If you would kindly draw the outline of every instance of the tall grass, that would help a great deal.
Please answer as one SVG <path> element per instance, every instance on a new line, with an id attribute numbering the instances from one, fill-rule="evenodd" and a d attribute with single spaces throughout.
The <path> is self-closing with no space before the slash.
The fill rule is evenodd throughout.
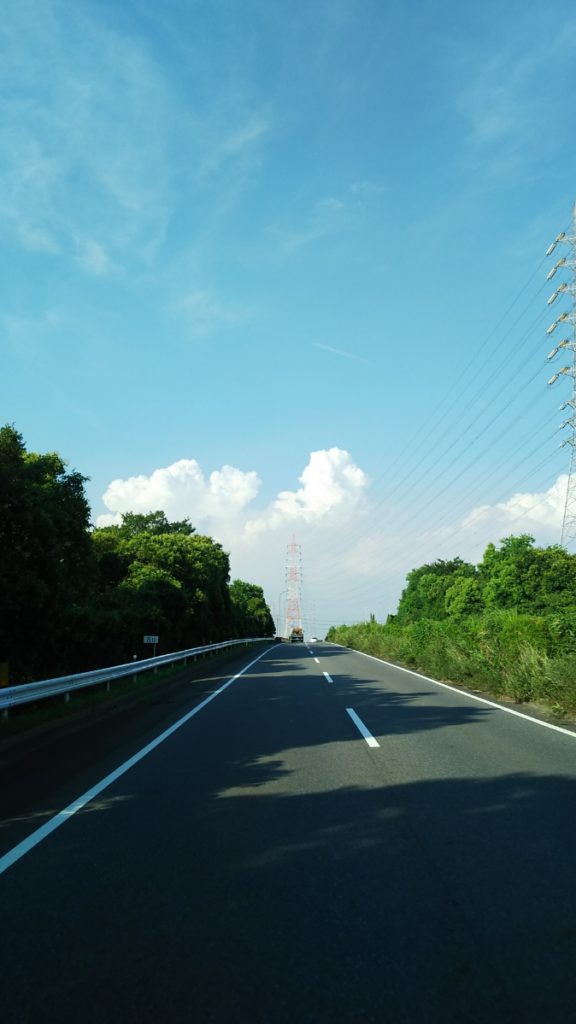
<path id="1" fill-rule="evenodd" d="M 499 611 L 460 620 L 421 620 L 406 626 L 379 624 L 373 621 L 356 625 L 331 628 L 327 638 L 352 648 L 408 667 L 412 667 L 441 680 L 458 683 L 521 703 L 530 701 L 545 704 L 557 714 L 576 714 L 576 622 L 573 617 L 524 615 L 508 611 Z"/>

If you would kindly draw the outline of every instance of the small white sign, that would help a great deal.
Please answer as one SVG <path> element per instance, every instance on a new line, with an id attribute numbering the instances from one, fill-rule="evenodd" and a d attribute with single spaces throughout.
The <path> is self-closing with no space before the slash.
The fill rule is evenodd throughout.
<path id="1" fill-rule="evenodd" d="M 158 644 L 159 640 L 158 636 L 151 635 L 148 635 L 144 636 L 143 641 L 146 644 Z"/>

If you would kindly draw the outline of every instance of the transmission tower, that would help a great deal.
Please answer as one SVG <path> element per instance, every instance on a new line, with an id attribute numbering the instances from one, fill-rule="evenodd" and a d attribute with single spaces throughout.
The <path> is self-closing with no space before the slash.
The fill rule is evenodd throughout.
<path id="1" fill-rule="evenodd" d="M 293 628 L 302 628 L 302 606 L 301 595 L 302 573 L 302 561 L 301 548 L 293 535 L 291 542 L 287 545 L 286 554 L 286 579 L 287 593 L 285 627 L 284 636 L 289 637 Z"/>
<path id="2" fill-rule="evenodd" d="M 549 306 L 561 295 L 566 295 L 570 301 L 570 309 L 560 314 L 547 330 L 547 334 L 551 335 L 559 325 L 565 325 L 569 330 L 569 335 L 559 342 L 548 355 L 548 359 L 554 359 L 560 350 L 566 350 L 572 354 L 571 363 L 562 367 L 546 382 L 552 386 L 563 374 L 571 379 L 571 395 L 560 407 L 561 412 L 569 407 L 572 414 L 560 425 L 560 429 L 570 427 L 570 434 L 563 439 L 561 446 L 570 445 L 570 465 L 566 493 L 561 538 L 561 543 L 566 549 L 576 538 L 576 202 L 572 211 L 572 223 L 570 233 L 561 232 L 549 247 L 545 255 L 550 256 L 558 245 L 568 245 L 569 254 L 560 258 L 547 276 L 548 280 L 552 279 L 558 271 L 563 271 L 566 279 L 560 283 L 548 300 Z"/>

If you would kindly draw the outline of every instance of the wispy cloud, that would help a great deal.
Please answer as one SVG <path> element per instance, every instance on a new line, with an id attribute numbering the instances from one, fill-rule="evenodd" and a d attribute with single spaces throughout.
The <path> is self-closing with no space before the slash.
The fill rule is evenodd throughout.
<path id="1" fill-rule="evenodd" d="M 69 9 L 56 0 L 47 1 L 40 20 L 32 4 L 12 4 L 2 22 L 9 44 L 0 71 L 0 112 L 3 128 L 0 144 L 0 220 L 10 227 L 23 247 L 71 257 L 90 273 L 105 273 L 112 265 L 109 249 L 118 256 L 128 247 L 133 255 L 164 229 L 171 173 L 166 154 L 166 117 L 171 99 L 159 72 L 137 40 L 112 31 L 84 8 Z"/>
<path id="2" fill-rule="evenodd" d="M 99 242 L 92 238 L 76 238 L 76 258 L 80 265 L 91 274 L 98 275 L 104 274 L 110 272 L 114 266 L 109 254 L 105 246 Z"/>
<path id="3" fill-rule="evenodd" d="M 386 186 L 379 182 L 367 180 L 357 180 L 344 187 L 339 195 L 331 195 L 320 198 L 300 217 L 300 226 L 296 229 L 282 225 L 277 225 L 272 229 L 272 233 L 284 251 L 290 254 L 308 245 L 336 235 L 358 225 L 360 215 L 387 191 Z"/>
<path id="4" fill-rule="evenodd" d="M 212 65 L 199 85 L 207 99 L 195 108 L 144 36 L 106 15 L 106 8 L 98 5 L 68 5 L 62 0 L 44 0 L 40 19 L 35 4 L 9 2 L 2 16 L 2 30 L 6 40 L 0 72 L 0 221 L 5 235 L 23 248 L 68 259 L 89 274 L 104 274 L 127 267 L 146 266 L 154 260 L 181 210 L 200 209 L 209 177 L 227 175 L 236 190 L 243 166 L 251 167 L 259 145 L 271 129 L 271 114 L 256 96 L 245 96 L 235 81 L 217 76 Z"/>
<path id="5" fill-rule="evenodd" d="M 350 184 L 348 191 L 354 196 L 362 200 L 371 200 L 386 193 L 388 190 L 387 186 L 379 182 L 367 180 L 359 180 Z"/>
<path id="6" fill-rule="evenodd" d="M 223 302 L 212 290 L 194 289 L 187 294 L 173 307 L 174 311 L 185 324 L 189 334 L 198 337 L 202 337 L 222 329 L 233 326 L 245 321 L 250 313 L 245 309 L 228 305 Z"/>
<path id="7" fill-rule="evenodd" d="M 276 227 L 272 232 L 279 242 L 284 252 L 292 253 L 310 244 L 337 233 L 347 225 L 349 209 L 345 201 L 335 197 L 329 196 L 321 199 L 315 203 L 305 219 L 302 227 L 298 231 L 290 228 Z"/>
<path id="8" fill-rule="evenodd" d="M 20 358 L 34 361 L 40 352 L 46 349 L 48 342 L 54 337 L 55 333 L 68 325 L 68 319 L 61 311 L 51 308 L 40 311 L 35 315 L 4 314 L 0 319 L 0 330 L 10 348 Z"/>
<path id="9" fill-rule="evenodd" d="M 354 353 L 351 353 L 322 343 L 312 342 L 313 346 L 333 354 L 352 360 L 371 365 L 370 361 Z"/>
<path id="10" fill-rule="evenodd" d="M 536 11 L 525 23 L 521 22 L 513 43 L 507 43 L 494 50 L 487 61 L 484 50 L 479 55 L 475 65 L 472 51 L 467 51 L 465 67 L 462 56 L 456 59 L 464 83 L 458 92 L 458 107 L 465 120 L 468 131 L 467 141 L 469 154 L 481 159 L 483 171 L 498 175 L 513 171 L 521 159 L 524 175 L 529 157 L 547 159 L 547 149 L 541 145 L 541 129 L 549 138 L 551 118 L 564 116 L 562 105 L 555 93 L 555 77 L 552 70 L 571 65 L 576 41 L 576 19 L 564 24 L 555 32 L 550 32 L 549 17 L 545 12 L 545 24 L 541 24 Z"/>
<path id="11" fill-rule="evenodd" d="M 255 152 L 256 143 L 260 142 L 268 133 L 270 129 L 270 122 L 264 115 L 255 113 L 247 113 L 239 112 L 233 116 L 232 123 L 226 124 L 216 135 L 208 149 L 208 153 L 201 163 L 201 174 L 206 175 L 219 171 L 224 165 L 232 160 L 239 161 L 252 158 Z"/>

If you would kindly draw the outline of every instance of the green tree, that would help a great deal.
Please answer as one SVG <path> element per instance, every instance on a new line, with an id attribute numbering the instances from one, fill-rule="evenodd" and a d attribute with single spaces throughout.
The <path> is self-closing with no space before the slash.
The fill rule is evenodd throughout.
<path id="1" fill-rule="evenodd" d="M 143 634 L 160 634 L 162 651 L 182 649 L 239 635 L 267 635 L 275 629 L 260 588 L 237 581 L 233 601 L 229 587 L 229 555 L 212 538 L 196 534 L 188 519 L 170 522 L 161 509 L 146 514 L 126 513 L 119 525 L 91 530 L 88 504 L 84 492 L 85 477 L 69 469 L 57 453 L 29 453 L 19 432 L 7 424 L 0 431 L 0 662 L 9 662 L 11 682 L 69 673 L 130 659 L 134 653 L 150 653 L 142 648 Z"/>
<path id="2" fill-rule="evenodd" d="M 22 435 L 12 426 L 6 425 L 0 429 L 0 548 L 2 555 L 0 566 L 0 661 L 9 661 L 11 681 L 21 681 L 38 675 L 73 671 L 81 659 L 81 640 L 85 626 L 83 607 L 92 581 L 94 567 L 89 531 L 89 509 L 84 490 L 85 477 L 69 469 L 57 453 L 40 454 L 27 452 Z"/>
<path id="3" fill-rule="evenodd" d="M 195 534 L 187 520 L 169 525 L 170 529 L 164 530 L 165 517 L 162 511 L 146 516 L 124 515 L 122 525 L 102 528 L 94 531 L 93 540 L 99 568 L 100 593 L 105 601 L 110 622 L 111 635 L 117 637 L 120 628 L 124 635 L 122 654 L 114 641 L 115 657 L 128 657 L 133 649 L 140 651 L 142 634 L 151 633 L 160 635 L 162 650 L 183 648 L 228 638 L 232 626 L 232 605 L 228 587 L 229 559 L 221 546 L 209 537 Z"/>
<path id="4" fill-rule="evenodd" d="M 186 610 L 186 597 L 181 583 L 165 570 L 154 565 L 134 562 L 130 567 L 128 575 L 119 585 L 119 593 L 125 626 L 134 638 L 134 646 L 138 646 L 144 634 L 157 634 L 161 636 L 162 649 L 166 651 L 186 645 L 182 638 L 185 633 Z"/>
<path id="5" fill-rule="evenodd" d="M 533 537 L 524 534 L 503 539 L 498 547 L 493 544 L 488 545 L 479 568 L 480 576 L 483 582 L 484 603 L 488 609 L 513 609 L 522 613 L 538 613 L 573 608 L 576 604 L 576 557 L 559 546 L 544 548 L 535 547 Z"/>
<path id="6" fill-rule="evenodd" d="M 130 539 L 142 533 L 153 535 L 180 534 L 188 536 L 196 531 L 187 518 L 180 521 L 169 521 L 161 509 L 145 514 L 129 512 L 122 514 L 122 521 L 118 529 L 120 536 L 124 539 Z"/>
<path id="7" fill-rule="evenodd" d="M 502 539 L 500 549 L 493 543 L 488 544 L 479 568 L 483 586 L 484 601 L 486 608 L 519 609 L 523 602 L 523 577 L 533 560 L 534 552 L 534 538 L 528 535 L 515 536 Z"/>
<path id="8" fill-rule="evenodd" d="M 439 620 L 447 617 L 446 594 L 456 579 L 474 577 L 476 571 L 474 566 L 457 557 L 449 561 L 439 560 L 433 563 L 424 565 L 411 571 L 407 577 L 407 584 L 401 596 L 395 621 L 402 625 L 426 618 Z"/>
<path id="9" fill-rule="evenodd" d="M 481 585 L 479 579 L 474 576 L 457 576 L 447 589 L 445 595 L 445 607 L 449 618 L 461 618 L 482 613 L 483 607 L 483 601 Z"/>
<path id="10" fill-rule="evenodd" d="M 576 608 L 576 556 L 558 545 L 546 548 L 536 548 L 534 559 L 527 572 L 524 584 L 524 598 L 530 605 L 530 612 L 551 612 Z"/>
<path id="11" fill-rule="evenodd" d="M 272 636 L 275 631 L 275 625 L 268 605 L 265 600 L 262 587 L 237 579 L 230 586 L 230 593 L 232 604 L 234 628 L 237 636 L 242 637 L 257 637 Z"/>

